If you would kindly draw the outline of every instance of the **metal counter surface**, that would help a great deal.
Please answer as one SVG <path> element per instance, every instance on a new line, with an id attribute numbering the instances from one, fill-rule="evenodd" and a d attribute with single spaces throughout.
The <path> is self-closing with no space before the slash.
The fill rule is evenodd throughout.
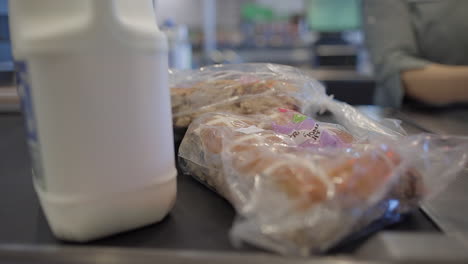
<path id="1" fill-rule="evenodd" d="M 446 135 L 459 135 L 468 136 L 468 108 L 461 108 L 435 109 L 418 109 L 407 107 L 401 110 L 396 114 L 396 118 L 402 119 L 403 121 L 410 122 L 430 131 L 437 134 Z"/>

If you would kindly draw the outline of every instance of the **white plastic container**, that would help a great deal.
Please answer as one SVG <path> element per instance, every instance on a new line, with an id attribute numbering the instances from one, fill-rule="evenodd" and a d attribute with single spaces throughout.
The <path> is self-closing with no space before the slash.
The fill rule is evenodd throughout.
<path id="1" fill-rule="evenodd" d="M 161 28 L 163 32 L 164 32 L 168 39 L 169 47 L 168 53 L 169 57 L 169 66 L 170 68 L 183 70 L 192 68 L 192 49 L 189 38 L 187 26 L 183 25 L 178 25 L 172 22 L 172 20 L 166 20 Z"/>
<path id="2" fill-rule="evenodd" d="M 51 228 L 58 238 L 74 241 L 86 241 L 157 222 L 167 214 L 174 204 L 176 193 L 176 173 L 174 156 L 170 100 L 167 78 L 167 42 L 164 34 L 158 30 L 151 0 L 14 0 L 10 3 L 10 23 L 14 56 L 19 63 L 20 87 L 28 129 L 28 138 L 34 165 L 34 185 Z"/>

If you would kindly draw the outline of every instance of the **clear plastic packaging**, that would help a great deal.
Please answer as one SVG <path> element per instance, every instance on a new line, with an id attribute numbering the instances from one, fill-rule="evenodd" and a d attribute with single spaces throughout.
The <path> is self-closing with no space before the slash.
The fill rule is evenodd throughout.
<path id="1" fill-rule="evenodd" d="M 247 117 L 224 113 L 209 113 L 202 116 L 190 126 L 179 150 L 183 169 L 219 193 L 233 204 L 239 215 L 231 233 L 235 242 L 245 242 L 284 254 L 306 255 L 326 250 L 341 240 L 378 219 L 393 218 L 416 207 L 421 200 L 437 192 L 449 183 L 464 166 L 467 158 L 468 140 L 464 138 L 435 136 L 426 134 L 395 139 L 381 136 L 362 137 L 353 135 L 339 125 L 316 122 L 298 113 L 280 109 L 280 115 L 272 116 L 260 115 Z"/>
<path id="2" fill-rule="evenodd" d="M 363 136 L 373 132 L 393 137 L 404 135 L 401 129 L 391 129 L 373 120 L 347 104 L 335 100 L 326 94 L 325 89 L 320 83 L 299 69 L 289 66 L 264 63 L 248 63 L 244 64 L 215 65 L 192 70 L 177 70 L 173 69 L 169 71 L 169 85 L 171 89 L 171 98 L 174 128 L 186 128 L 196 118 L 204 113 L 215 112 L 227 112 L 240 115 L 269 114 L 277 108 L 283 108 L 293 110 L 309 115 L 327 111 L 332 113 L 340 124 L 344 126 L 354 134 Z"/>
<path id="3" fill-rule="evenodd" d="M 324 251 L 377 220 L 395 221 L 402 214 L 417 207 L 419 202 L 437 193 L 453 180 L 466 164 L 468 152 L 468 138 L 438 136 L 426 134 L 408 136 L 394 119 L 384 125 L 366 116 L 354 108 L 325 94 L 325 89 L 317 82 L 287 67 L 261 64 L 262 69 L 271 67 L 280 71 L 277 75 L 294 82 L 297 87 L 307 87 L 301 109 L 272 108 L 259 112 L 262 114 L 240 115 L 229 112 L 212 112 L 201 115 L 190 125 L 179 150 L 182 169 L 226 198 L 235 208 L 239 216 L 235 222 L 231 234 L 234 244 L 244 242 L 283 254 L 303 256 Z M 307 116 L 326 111 L 331 113 L 338 124 L 319 122 Z M 214 75 L 211 67 L 206 75 Z M 196 75 L 188 78 L 198 80 Z"/>
<path id="4" fill-rule="evenodd" d="M 267 113 L 273 109 L 281 107 L 306 113 L 309 103 L 315 99 L 315 94 L 324 95 L 325 91 L 321 84 L 309 78 L 299 70 L 293 67 L 273 64 L 250 64 L 216 65 L 193 70 L 170 70 L 170 80 L 173 121 L 175 127 L 187 127 L 193 119 L 204 113 L 218 111 L 227 112 L 244 115 Z"/>

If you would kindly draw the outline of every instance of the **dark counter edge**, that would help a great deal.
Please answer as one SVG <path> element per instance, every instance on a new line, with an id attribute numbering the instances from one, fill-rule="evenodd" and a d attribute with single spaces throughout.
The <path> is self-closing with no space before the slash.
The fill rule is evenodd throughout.
<path id="1" fill-rule="evenodd" d="M 362 259 L 354 259 L 343 257 L 326 257 L 308 258 L 288 257 L 265 254 L 240 253 L 224 252 L 202 251 L 169 250 L 159 249 L 136 249 L 105 247 L 79 247 L 16 245 L 0 245 L 0 263 L 17 264 L 43 263 L 68 264 L 99 264 L 110 263 L 117 264 L 138 263 L 142 264 L 151 263 L 166 263 L 170 264 L 174 263 L 218 263 L 222 264 L 241 263 L 246 264 L 250 263 L 255 264 L 283 264 L 287 263 L 292 264 L 338 264 L 360 264 L 401 263 L 422 263 L 418 261 L 401 261 L 391 262 L 379 260 L 370 261 Z M 466 259 L 458 261 L 450 261 L 450 263 L 465 263 Z M 423 263 L 441 263 L 436 261 L 427 260 Z"/>

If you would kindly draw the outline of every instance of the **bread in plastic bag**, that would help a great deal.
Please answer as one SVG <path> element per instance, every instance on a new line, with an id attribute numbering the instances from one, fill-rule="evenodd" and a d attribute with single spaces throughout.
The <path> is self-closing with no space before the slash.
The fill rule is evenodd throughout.
<path id="1" fill-rule="evenodd" d="M 328 102 L 319 107 L 331 107 L 345 126 L 318 122 L 293 110 L 277 109 L 268 115 L 240 116 L 229 113 L 208 113 L 195 120 L 188 130 L 179 150 L 183 169 L 219 193 L 231 202 L 239 215 L 231 233 L 234 242 L 245 242 L 283 254 L 306 255 L 328 249 L 344 238 L 361 229 L 375 220 L 404 213 L 413 208 L 423 199 L 439 191 L 450 182 L 466 163 L 468 146 L 466 138 L 442 137 L 431 135 L 403 136 L 375 122 L 343 103 Z"/>
<path id="2" fill-rule="evenodd" d="M 244 64 L 216 65 L 193 70 L 186 70 L 182 71 L 170 70 L 171 99 L 174 127 L 187 127 L 193 119 L 204 113 L 219 111 L 245 115 L 267 113 L 273 109 L 281 107 L 302 112 L 306 112 L 308 105 L 314 98 L 316 93 L 324 94 L 324 88 L 318 82 L 313 81 L 298 69 L 288 66 L 258 63 Z"/>

